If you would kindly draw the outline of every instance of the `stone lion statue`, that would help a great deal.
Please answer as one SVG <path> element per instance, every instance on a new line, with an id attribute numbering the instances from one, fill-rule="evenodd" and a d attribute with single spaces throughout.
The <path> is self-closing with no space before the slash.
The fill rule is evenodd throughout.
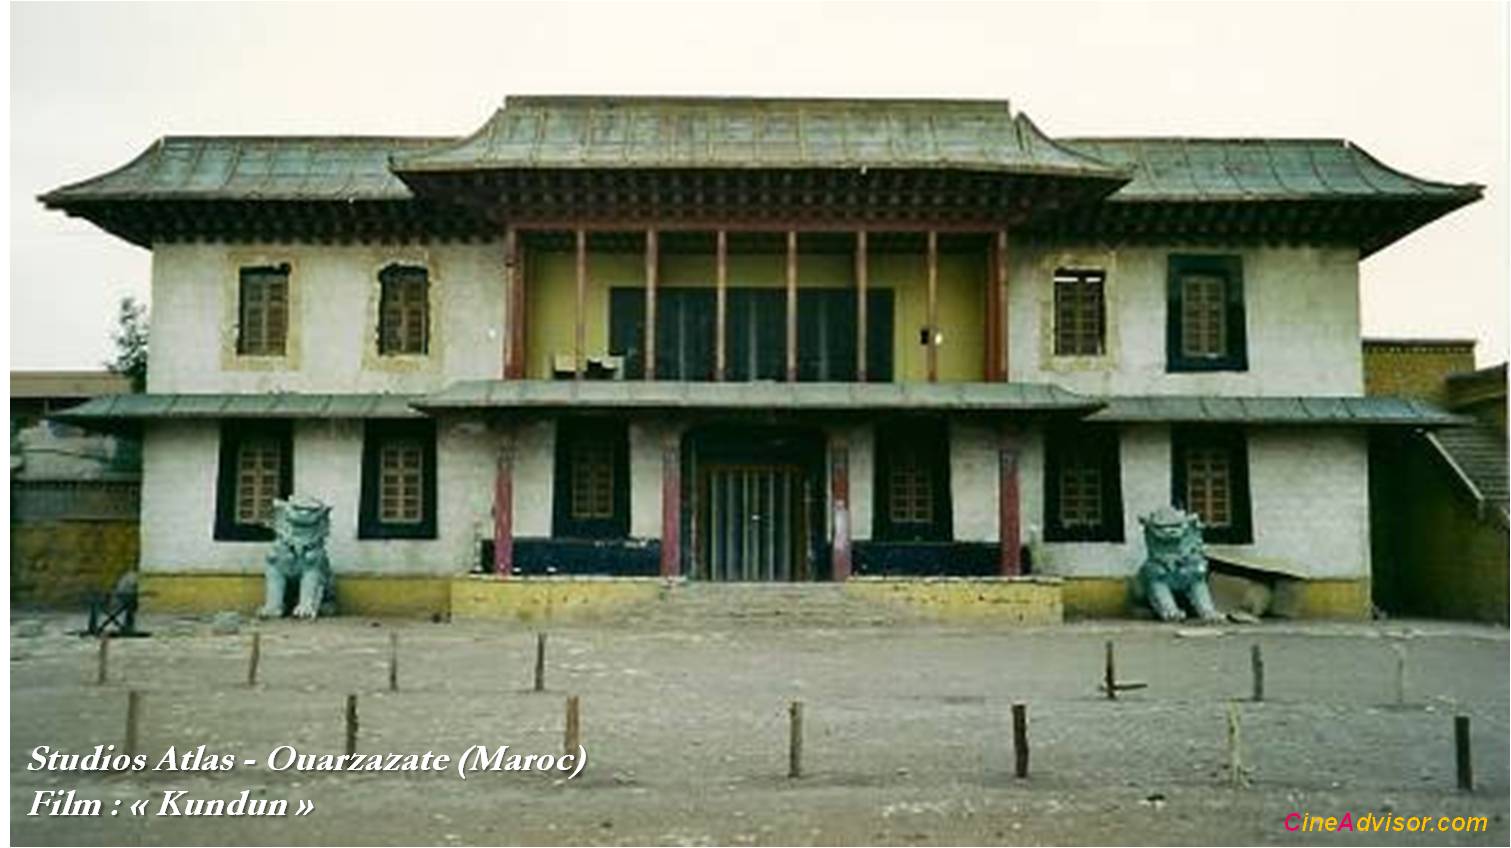
<path id="1" fill-rule="evenodd" d="M 286 500 L 275 499 L 273 503 L 274 547 L 266 558 L 265 587 L 265 603 L 259 612 L 261 618 L 277 618 L 286 615 L 285 599 L 290 581 L 298 586 L 298 597 L 291 613 L 296 617 L 312 619 L 323 613 L 329 615 L 334 611 L 334 591 L 332 575 L 325 547 L 329 531 L 330 506 L 315 498 L 295 495 Z"/>
<path id="2" fill-rule="evenodd" d="M 1163 507 L 1140 518 L 1147 550 L 1146 559 L 1138 571 L 1134 584 L 1135 596 L 1147 602 L 1156 615 L 1163 621 L 1178 621 L 1187 617 L 1177 599 L 1183 595 L 1197 616 L 1206 621 L 1222 618 L 1214 604 L 1207 582 L 1208 563 L 1204 551 L 1201 522 L 1198 516 L 1172 507 Z"/>

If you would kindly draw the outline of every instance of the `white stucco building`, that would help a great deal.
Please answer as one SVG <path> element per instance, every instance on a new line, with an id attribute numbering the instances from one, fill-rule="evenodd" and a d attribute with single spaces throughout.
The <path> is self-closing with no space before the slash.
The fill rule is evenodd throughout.
<path id="1" fill-rule="evenodd" d="M 1052 139 L 1004 102 L 514 97 L 476 133 L 462 138 L 164 138 L 118 170 L 45 194 L 43 202 L 153 251 L 152 358 L 147 394 L 98 400 L 68 414 L 73 422 L 142 432 L 142 572 L 185 581 L 260 573 L 269 499 L 297 490 L 334 504 L 331 560 L 349 578 L 592 574 L 720 580 L 842 580 L 884 575 L 1058 575 L 1076 598 L 1116 595 L 1142 556 L 1138 515 L 1172 502 L 1201 514 L 1214 552 L 1328 587 L 1318 609 L 1367 610 L 1370 567 L 1367 450 L 1370 428 L 1442 425 L 1452 417 L 1419 402 L 1363 397 L 1358 269 L 1361 259 L 1481 195 L 1480 186 L 1429 182 L 1389 168 L 1345 140 Z"/>

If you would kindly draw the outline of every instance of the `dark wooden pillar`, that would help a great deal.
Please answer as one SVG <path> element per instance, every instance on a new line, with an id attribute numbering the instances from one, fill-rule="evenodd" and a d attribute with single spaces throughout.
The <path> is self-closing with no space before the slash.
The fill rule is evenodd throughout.
<path id="1" fill-rule="evenodd" d="M 512 475 L 515 446 L 515 433 L 513 425 L 508 425 L 501 429 L 499 450 L 496 466 L 493 506 L 494 531 L 493 570 L 499 578 L 507 578 L 513 569 L 513 541 L 512 522 L 513 486 Z"/>
<path id="2" fill-rule="evenodd" d="M 720 229 L 716 235 L 716 348 L 715 381 L 722 381 L 726 378 L 727 358 L 727 337 L 726 332 L 728 267 L 727 244 L 727 231 Z"/>
<path id="3" fill-rule="evenodd" d="M 1019 474 L 1019 465 L 1021 446 L 1021 434 L 1015 425 L 1003 424 L 999 433 L 999 524 L 1000 576 L 1016 576 L 1021 574 L 1020 550 L 1021 546 L 1020 519 L 1021 505 Z"/>
<path id="4" fill-rule="evenodd" d="M 994 233 L 989 243 L 987 253 L 987 275 L 983 283 L 985 305 L 984 322 L 984 340 L 983 379 L 988 382 L 995 382 L 999 380 L 1000 364 L 1000 330 L 1001 308 L 999 279 L 1001 252 Z"/>
<path id="5" fill-rule="evenodd" d="M 680 437 L 677 433 L 671 433 L 664 437 L 662 445 L 662 524 L 660 573 L 662 577 L 675 577 L 681 574 L 681 514 L 682 510 L 681 483 Z"/>
<path id="6" fill-rule="evenodd" d="M 867 382 L 868 324 L 868 240 L 866 230 L 859 230 L 856 234 L 855 257 L 855 274 L 857 294 L 856 355 L 856 378 L 859 383 Z"/>
<path id="7" fill-rule="evenodd" d="M 525 375 L 525 317 L 525 277 L 523 265 L 523 251 L 518 232 L 512 225 L 505 229 L 504 248 L 506 322 L 504 345 L 504 362 L 503 375 L 505 379 L 523 379 Z"/>
<path id="8" fill-rule="evenodd" d="M 581 381 L 584 375 L 585 361 L 585 308 L 588 273 L 587 244 L 587 232 L 579 228 L 576 232 L 576 286 L 574 316 L 574 379 Z"/>
<path id="9" fill-rule="evenodd" d="M 927 380 L 932 383 L 938 381 L 938 307 L 937 298 L 938 276 L 938 232 L 931 230 L 927 234 L 927 318 L 928 334 L 926 351 L 927 373 Z"/>
<path id="10" fill-rule="evenodd" d="M 1009 319 L 1008 297 L 1009 293 L 1009 270 L 1008 231 L 1004 229 L 995 232 L 993 242 L 993 278 L 990 284 L 995 295 L 992 316 L 994 324 L 992 342 L 995 352 L 993 363 L 994 373 L 988 380 L 1009 381 L 1008 365 Z"/>
<path id="11" fill-rule="evenodd" d="M 657 232 L 651 229 L 646 231 L 645 242 L 645 279 L 646 285 L 645 304 L 644 351 L 645 360 L 644 380 L 656 380 L 657 283 L 659 256 L 659 248 Z"/>
<path id="12" fill-rule="evenodd" d="M 786 381 L 795 382 L 798 376 L 797 353 L 797 286 L 798 264 L 798 236 L 796 231 L 788 231 L 787 236 L 786 267 Z"/>
<path id="13" fill-rule="evenodd" d="M 847 580 L 852 573 L 851 522 L 849 485 L 848 442 L 842 438 L 833 438 L 830 443 L 832 525 L 831 567 L 833 581 L 840 582 Z"/>

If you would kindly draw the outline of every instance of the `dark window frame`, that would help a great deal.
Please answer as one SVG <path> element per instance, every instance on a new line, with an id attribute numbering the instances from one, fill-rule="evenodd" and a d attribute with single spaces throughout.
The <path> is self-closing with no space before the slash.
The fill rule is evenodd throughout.
<path id="1" fill-rule="evenodd" d="M 948 542 L 953 540 L 949 423 L 942 419 L 919 419 L 879 423 L 875 429 L 873 481 L 873 540 L 881 542 Z M 931 471 L 932 519 L 929 523 L 897 523 L 892 520 L 890 475 L 898 452 L 904 450 L 919 450 Z"/>
<path id="2" fill-rule="evenodd" d="M 627 423 L 621 420 L 590 418 L 564 418 L 558 420 L 555 442 L 552 537 L 558 539 L 628 539 L 630 527 L 630 477 Z M 612 493 L 613 510 L 610 518 L 580 519 L 572 515 L 572 461 L 573 445 L 579 440 L 590 440 L 597 444 L 609 444 L 613 466 Z"/>
<path id="3" fill-rule="evenodd" d="M 434 420 L 368 420 L 364 426 L 358 524 L 358 539 L 437 539 L 437 482 L 438 478 L 436 432 Z M 380 456 L 383 442 L 396 439 L 420 439 L 423 447 L 422 490 L 422 516 L 419 522 L 386 522 L 381 519 L 379 509 L 381 482 Z"/>
<path id="4" fill-rule="evenodd" d="M 1121 475 L 1120 441 L 1121 433 L 1117 427 L 1104 425 L 1081 425 L 1053 429 L 1047 432 L 1045 440 L 1044 502 L 1044 539 L 1050 542 L 1123 542 L 1125 538 Z M 1070 457 L 1078 454 L 1083 456 L 1089 453 L 1100 469 L 1101 523 L 1095 526 L 1078 525 L 1068 526 L 1061 521 L 1061 475 Z"/>
<path id="5" fill-rule="evenodd" d="M 378 273 L 379 291 L 378 317 L 376 330 L 378 355 L 384 357 L 416 356 L 421 357 L 429 355 L 431 336 L 431 283 L 429 270 L 425 265 L 395 262 L 387 265 Z M 391 300 L 399 295 L 398 288 L 415 285 L 415 279 L 408 275 L 417 275 L 420 279 L 421 292 L 419 321 L 420 327 L 419 350 L 405 349 L 407 339 L 402 332 L 396 333 L 397 347 L 391 347 L 388 320 Z"/>
<path id="6" fill-rule="evenodd" d="M 1171 254 L 1168 258 L 1167 303 L 1167 372 L 1248 371 L 1242 257 L 1235 254 Z M 1183 279 L 1188 274 L 1217 275 L 1224 279 L 1226 354 L 1219 357 L 1193 357 L 1185 355 L 1183 342 L 1185 333 L 1184 318 Z"/>
<path id="7" fill-rule="evenodd" d="M 1104 269 L 1081 267 L 1060 267 L 1055 270 L 1052 277 L 1052 310 L 1053 332 L 1052 345 L 1055 357 L 1102 357 L 1107 355 L 1107 331 L 1108 327 L 1107 302 L 1107 274 Z M 1091 352 L 1080 350 L 1061 350 L 1061 342 L 1067 315 L 1072 305 L 1067 302 L 1062 303 L 1062 292 L 1066 286 L 1085 287 L 1095 285 L 1096 312 L 1095 319 L 1095 350 Z M 1087 297 L 1078 291 L 1077 297 Z M 1084 305 L 1077 302 L 1076 307 Z"/>
<path id="8" fill-rule="evenodd" d="M 234 419 L 221 422 L 217 475 L 215 518 L 213 537 L 216 541 L 251 542 L 266 542 L 275 538 L 271 525 L 247 524 L 238 521 L 236 500 L 239 480 L 238 462 L 241 443 L 251 437 L 272 437 L 279 443 L 281 455 L 280 478 L 277 497 L 286 499 L 291 495 L 293 487 L 294 465 L 292 422 L 285 420 L 243 420 Z"/>
<path id="9" fill-rule="evenodd" d="M 237 295 L 237 327 L 235 347 L 237 356 L 278 358 L 288 356 L 292 303 L 292 267 L 290 263 L 241 266 L 238 270 Z M 259 343 L 254 350 L 249 336 L 248 315 L 248 298 L 250 278 L 258 276 L 281 276 L 283 289 L 283 323 L 279 347 L 274 352 L 268 342 L 270 320 L 265 316 L 261 323 Z M 259 281 L 263 286 L 271 283 Z"/>
<path id="10" fill-rule="evenodd" d="M 1203 531 L 1204 542 L 1215 544 L 1249 544 L 1253 543 L 1252 508 L 1248 456 L 1248 437 L 1242 428 L 1207 426 L 1179 426 L 1172 428 L 1171 439 L 1172 471 L 1171 503 L 1182 509 L 1188 509 L 1186 502 L 1188 475 L 1187 463 L 1190 450 L 1197 447 L 1214 447 L 1227 451 L 1230 499 L 1229 504 L 1231 519 L 1228 527 L 1206 527 Z"/>

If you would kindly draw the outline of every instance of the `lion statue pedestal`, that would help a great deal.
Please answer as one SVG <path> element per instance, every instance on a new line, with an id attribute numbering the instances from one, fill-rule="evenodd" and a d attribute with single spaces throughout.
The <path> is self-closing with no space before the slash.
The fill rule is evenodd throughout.
<path id="1" fill-rule="evenodd" d="M 335 611 L 333 579 L 324 545 L 329 533 L 330 506 L 317 499 L 297 495 L 286 500 L 273 500 L 274 548 L 266 557 L 265 602 L 258 615 L 263 618 L 279 618 L 289 613 L 286 600 L 291 582 L 299 588 L 292 612 L 293 617 L 313 619 L 322 614 L 329 615 Z"/>
<path id="2" fill-rule="evenodd" d="M 1146 559 L 1138 571 L 1133 587 L 1136 598 L 1145 601 L 1162 621 L 1178 621 L 1187 618 L 1177 599 L 1183 596 L 1197 616 L 1204 621 L 1216 621 L 1222 617 L 1214 604 L 1207 581 L 1208 566 L 1201 533 L 1202 528 L 1199 516 L 1170 507 L 1165 507 L 1140 517 L 1147 551 Z"/>

